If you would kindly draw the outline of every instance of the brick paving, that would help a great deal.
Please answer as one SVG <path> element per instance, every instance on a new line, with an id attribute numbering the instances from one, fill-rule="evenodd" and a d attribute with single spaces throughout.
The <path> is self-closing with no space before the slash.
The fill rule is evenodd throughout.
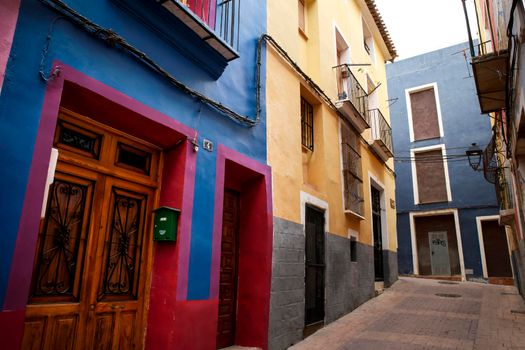
<path id="1" fill-rule="evenodd" d="M 512 313 L 511 310 L 525 311 L 523 300 L 513 286 L 500 286 L 469 282 L 449 284 L 434 280 L 411 278 L 399 278 L 401 279 L 379 296 L 364 304 L 349 314 L 330 324 L 306 339 L 289 348 L 293 350 L 376 350 L 380 349 L 397 350 L 445 350 L 460 349 L 491 350 L 504 349 L 525 350 L 525 313 Z M 457 297 L 443 297 L 435 294 L 455 294 Z"/>

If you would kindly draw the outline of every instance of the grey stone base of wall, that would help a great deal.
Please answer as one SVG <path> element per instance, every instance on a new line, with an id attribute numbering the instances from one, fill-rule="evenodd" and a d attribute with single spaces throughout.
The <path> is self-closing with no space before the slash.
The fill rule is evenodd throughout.
<path id="1" fill-rule="evenodd" d="M 273 250 L 269 337 L 269 350 L 282 350 L 303 339 L 303 333 L 305 314 L 305 305 L 304 301 L 305 293 L 304 279 L 305 273 L 305 239 L 303 225 L 274 217 L 274 245 Z M 330 323 L 353 310 L 374 296 L 374 266 L 373 247 L 358 242 L 356 249 L 357 261 L 352 263 L 350 255 L 350 239 L 327 233 L 325 243 L 325 324 Z M 385 255 L 385 285 L 391 285 L 397 278 L 397 254 L 388 251 Z"/>
<path id="2" fill-rule="evenodd" d="M 326 265 L 325 306 L 325 323 L 330 323 L 358 307 L 360 305 L 374 296 L 374 268 L 373 247 L 358 243 L 356 249 L 357 257 L 356 262 L 351 262 L 350 251 L 350 240 L 343 237 L 327 233 L 326 237 L 325 258 Z"/>
<path id="3" fill-rule="evenodd" d="M 305 292 L 304 282 L 305 274 L 305 238 L 303 230 L 303 225 L 294 223 L 286 220 L 274 217 L 272 269 L 269 334 L 269 350 L 276 350 L 285 349 L 303 338 L 305 311 L 305 302 L 304 298 Z"/>
<path id="4" fill-rule="evenodd" d="M 383 250 L 383 255 L 384 277 L 384 286 L 389 287 L 398 280 L 398 260 L 397 253 L 389 250 Z"/>

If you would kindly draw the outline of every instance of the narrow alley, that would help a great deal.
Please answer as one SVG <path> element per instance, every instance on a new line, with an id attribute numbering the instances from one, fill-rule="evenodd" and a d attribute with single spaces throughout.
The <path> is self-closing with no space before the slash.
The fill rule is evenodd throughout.
<path id="1" fill-rule="evenodd" d="M 378 349 L 401 350 L 474 349 L 478 350 L 513 349 L 525 349 L 522 337 L 525 330 L 525 306 L 515 287 L 490 285 L 470 282 L 454 282 L 402 277 L 392 288 L 388 289 L 381 295 L 364 304 L 353 312 L 320 330 L 303 341 L 290 348 L 294 350 L 332 349 L 355 349 L 359 350 Z"/>

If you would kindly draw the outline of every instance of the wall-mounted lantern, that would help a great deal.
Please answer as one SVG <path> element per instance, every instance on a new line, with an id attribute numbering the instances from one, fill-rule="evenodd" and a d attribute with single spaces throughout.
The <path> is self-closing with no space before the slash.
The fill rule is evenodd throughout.
<path id="1" fill-rule="evenodd" d="M 481 157 L 483 153 L 483 151 L 478 147 L 476 143 L 472 143 L 471 145 L 466 152 L 468 159 L 470 165 L 473 170 L 479 170 L 481 163 Z"/>

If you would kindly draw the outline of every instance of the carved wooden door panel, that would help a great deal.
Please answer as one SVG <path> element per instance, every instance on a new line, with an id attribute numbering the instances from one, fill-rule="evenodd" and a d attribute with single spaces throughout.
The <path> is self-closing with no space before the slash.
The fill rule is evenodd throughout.
<path id="1" fill-rule="evenodd" d="M 23 349 L 59 350 L 64 349 L 104 349 L 121 350 L 142 348 L 145 326 L 144 301 L 146 297 L 152 256 L 152 211 L 157 196 L 159 151 L 117 132 L 76 117 L 66 116 L 59 120 L 56 145 L 59 149 L 59 160 L 53 184 L 50 189 L 45 217 L 41 222 L 37 245 L 30 298 L 27 306 Z"/>
<path id="2" fill-rule="evenodd" d="M 145 279 L 145 273 L 142 262 L 147 260 L 147 252 L 150 248 L 151 240 L 145 232 L 152 225 L 149 220 L 154 196 L 154 191 L 146 187 L 107 177 L 105 185 L 105 197 L 100 208 L 101 214 L 100 233 L 96 244 L 97 248 L 92 255 L 95 259 L 93 286 L 89 292 L 88 320 L 87 339 L 92 342 L 88 348 L 93 349 L 113 349 L 117 350 L 141 348 L 144 316 L 142 312 L 144 299 Z"/>
<path id="3" fill-rule="evenodd" d="M 94 192 L 97 174 L 87 172 L 85 177 L 79 177 L 61 172 L 56 172 L 54 184 L 50 187 L 46 218 L 42 221 L 38 239 L 30 298 L 26 313 L 25 330 L 22 349 L 74 349 L 77 343 L 83 336 L 82 331 L 85 327 L 85 318 L 81 317 L 84 312 L 82 303 L 86 288 L 83 277 L 87 268 L 85 259 L 88 242 L 92 241 L 91 229 L 97 220 L 90 212 L 93 198 L 98 195 Z"/>
<path id="4" fill-rule="evenodd" d="M 236 310 L 237 298 L 237 273 L 239 234 L 239 196 L 237 192 L 229 191 L 225 191 L 224 195 L 223 218 L 223 223 L 221 245 L 220 283 L 219 290 L 219 309 L 217 335 L 217 347 L 218 349 L 234 345 L 235 337 Z"/>

